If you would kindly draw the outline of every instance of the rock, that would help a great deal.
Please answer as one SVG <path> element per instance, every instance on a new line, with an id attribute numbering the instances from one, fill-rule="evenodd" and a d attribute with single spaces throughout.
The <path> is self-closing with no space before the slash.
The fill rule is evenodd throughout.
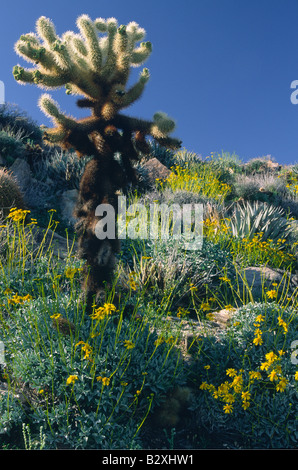
<path id="1" fill-rule="evenodd" d="M 245 290 L 250 290 L 254 301 L 262 298 L 266 292 L 266 290 L 273 289 L 282 291 L 282 287 L 289 288 L 289 293 L 293 291 L 297 286 L 297 277 L 285 271 L 266 267 L 247 267 L 239 274 L 238 281 L 240 294 L 242 294 L 245 286 Z M 275 286 L 272 284 L 278 284 Z"/>
<path id="2" fill-rule="evenodd" d="M 68 190 L 62 193 L 61 198 L 60 205 L 61 211 L 61 215 L 63 219 L 67 224 L 72 226 L 76 223 L 76 219 L 73 215 L 74 208 L 77 200 L 78 194 L 78 190 L 76 189 L 71 189 L 73 190 Z"/>
<path id="3" fill-rule="evenodd" d="M 43 208 L 47 206 L 47 200 L 51 193 L 51 189 L 45 182 L 39 181 L 32 177 L 29 184 L 24 192 L 24 197 L 27 204 L 30 208 Z"/>
<path id="4" fill-rule="evenodd" d="M 143 166 L 146 175 L 145 179 L 148 186 L 155 187 L 156 185 L 156 179 L 163 179 L 168 177 L 171 173 L 171 171 L 156 158 L 154 157 L 147 161 Z"/>
<path id="5" fill-rule="evenodd" d="M 281 165 L 276 162 L 271 161 L 273 160 L 269 160 L 265 163 L 267 163 L 267 168 L 271 169 L 272 170 L 279 170 L 281 169 Z"/>
<path id="6" fill-rule="evenodd" d="M 218 328 L 222 328 L 224 329 L 228 326 L 233 315 L 233 313 L 237 310 L 234 308 L 229 308 L 227 309 L 223 309 L 219 311 L 208 314 L 207 317 L 209 321 L 211 320 L 213 325 Z"/>
<path id="7" fill-rule="evenodd" d="M 0 154 L 0 166 L 6 166 L 6 161 L 4 157 Z"/>
<path id="8" fill-rule="evenodd" d="M 25 192 L 28 188 L 31 182 L 32 175 L 31 170 L 29 165 L 24 159 L 18 158 L 14 161 L 14 162 L 10 168 L 11 171 L 15 177 L 22 191 Z"/>

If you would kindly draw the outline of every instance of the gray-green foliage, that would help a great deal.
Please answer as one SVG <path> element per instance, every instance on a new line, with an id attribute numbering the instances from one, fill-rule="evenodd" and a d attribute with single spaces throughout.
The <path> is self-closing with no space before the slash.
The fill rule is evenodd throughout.
<path id="1" fill-rule="evenodd" d="M 268 204 L 264 202 L 254 201 L 255 202 L 244 201 L 244 202 L 236 204 L 230 217 L 226 221 L 227 226 L 231 229 L 233 236 L 242 238 L 247 237 L 251 238 L 258 233 L 263 233 L 263 240 L 271 239 L 277 241 L 279 238 L 286 239 L 290 236 L 292 228 L 287 219 L 285 212 L 282 208 Z"/>
<path id="2" fill-rule="evenodd" d="M 232 258 L 228 250 L 221 249 L 219 245 L 213 243 L 205 240 L 201 249 L 195 250 L 186 250 L 184 239 L 178 240 L 167 239 L 155 241 L 149 240 L 144 247 L 141 242 L 135 243 L 132 251 L 130 246 L 131 240 L 126 240 L 122 247 L 123 258 L 130 263 L 131 267 L 137 274 L 137 278 L 141 286 L 146 290 L 147 294 L 155 299 L 166 299 L 174 308 L 182 303 L 188 305 L 191 301 L 190 283 L 196 288 L 196 294 L 198 297 L 203 296 L 208 288 L 215 289 L 218 284 L 219 277 L 225 273 L 232 276 L 234 272 L 232 262 Z M 129 257 L 129 251 L 133 253 Z M 145 260 L 142 260 L 142 256 L 145 256 Z"/>
<path id="3" fill-rule="evenodd" d="M 55 148 L 51 153 L 50 151 L 47 157 L 36 163 L 35 170 L 38 179 L 45 181 L 49 178 L 57 185 L 55 186 L 65 189 L 78 189 L 81 177 L 83 173 L 85 165 L 88 160 L 88 157 L 77 158 L 77 155 L 73 152 L 64 152 Z"/>
<path id="4" fill-rule="evenodd" d="M 298 405 L 297 395 L 298 389 L 295 377 L 297 366 L 292 360 L 293 342 L 297 339 L 298 323 L 297 313 L 290 307 L 285 307 L 274 303 L 251 303 L 240 308 L 233 314 L 233 318 L 228 327 L 216 340 L 213 336 L 203 337 L 194 372 L 194 381 L 198 389 L 202 383 L 212 384 L 216 389 L 222 384 L 232 383 L 234 378 L 229 378 L 226 373 L 227 369 L 234 369 L 242 378 L 242 388 L 238 394 L 233 392 L 233 387 L 229 387 L 230 399 L 233 393 L 235 400 L 232 404 L 232 413 L 226 414 L 223 409 L 225 403 L 211 391 L 202 389 L 197 395 L 195 408 L 198 412 L 201 425 L 219 435 L 222 442 L 233 448 L 238 447 L 243 448 L 296 448 L 298 443 L 297 421 Z M 267 353 L 275 353 L 276 361 L 267 369 L 261 369 L 261 364 L 266 362 Z M 253 343 L 254 335 L 258 324 L 262 335 L 262 344 L 257 346 Z M 250 406 L 244 410 L 241 395 L 242 391 L 250 394 Z M 281 378 L 285 379 L 286 385 L 283 391 L 277 391 L 276 386 Z M 276 380 L 271 380 L 269 375 L 272 369 L 276 369 L 278 373 Z M 257 372 L 261 374 L 260 378 L 255 380 L 251 379 L 250 372 Z M 279 317 L 287 324 L 287 333 L 280 323 Z M 258 323 L 259 314 L 263 320 Z"/>
<path id="5" fill-rule="evenodd" d="M 15 135 L 11 132 L 7 130 L 0 130 L 0 153 L 6 160 L 11 165 L 15 159 L 24 155 L 25 148 L 23 142 L 19 136 Z"/>
<path id="6" fill-rule="evenodd" d="M 28 116 L 26 112 L 22 111 L 15 105 L 11 103 L 5 103 L 0 106 L 0 129 L 8 129 L 15 135 L 22 135 L 25 139 L 29 138 L 35 142 L 33 143 L 40 144 L 42 141 L 42 131 L 40 127 Z"/>
<path id="7" fill-rule="evenodd" d="M 130 448 L 131 445 L 135 445 L 139 427 L 148 412 L 161 402 L 168 390 L 183 377 L 178 351 L 172 345 L 165 343 L 156 346 L 157 335 L 151 331 L 146 321 L 129 319 L 108 317 L 96 323 L 84 317 L 84 307 L 78 308 L 76 297 L 71 299 L 70 294 L 65 294 L 60 297 L 58 304 L 52 295 L 37 297 L 26 305 L 15 307 L 8 318 L 0 317 L 3 330 L 1 338 L 5 343 L 6 360 L 9 364 L 11 391 L 1 401 L 0 430 L 9 424 L 7 431 L 15 432 L 26 419 L 31 431 L 43 428 L 43 436 L 45 440 L 45 448 L 94 449 Z M 63 335 L 52 326 L 55 322 L 51 318 L 58 310 L 64 318 L 73 323 L 74 329 L 71 335 Z M 20 404 L 12 399 L 13 383 L 22 384 L 22 392 L 30 406 Z M 88 344 L 92 350 L 90 360 L 83 355 L 82 344 Z M 77 377 L 75 382 L 67 385 L 67 378 L 73 375 Z M 6 400 L 12 400 L 9 409 L 4 413 Z M 104 386 L 101 377 L 106 377 L 111 380 Z M 127 349 L 125 341 L 133 345 Z"/>

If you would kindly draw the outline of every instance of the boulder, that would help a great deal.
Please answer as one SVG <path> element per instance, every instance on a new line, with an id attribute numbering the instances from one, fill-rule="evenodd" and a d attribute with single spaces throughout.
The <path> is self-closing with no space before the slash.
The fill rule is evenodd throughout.
<path id="1" fill-rule="evenodd" d="M 72 226 L 76 223 L 76 219 L 73 215 L 73 213 L 77 199 L 78 195 L 78 190 L 76 189 L 71 189 L 73 190 L 68 190 L 62 193 L 61 198 L 60 205 L 61 211 L 61 215 L 63 219 L 68 225 Z"/>
<path id="2" fill-rule="evenodd" d="M 164 179 L 168 177 L 171 173 L 171 171 L 156 158 L 154 157 L 144 163 L 143 168 L 145 172 L 145 177 L 146 183 L 148 186 L 155 187 L 156 185 L 156 179 Z"/>
<path id="3" fill-rule="evenodd" d="M 31 171 L 29 164 L 23 159 L 19 158 L 17 158 L 11 166 L 10 169 L 11 173 L 12 172 L 16 179 L 20 188 L 23 192 L 26 192 L 31 183 L 32 174 Z"/>
<path id="4" fill-rule="evenodd" d="M 6 166 L 7 164 L 7 163 L 4 157 L 0 154 L 0 166 Z"/>
<path id="5" fill-rule="evenodd" d="M 284 288 L 289 290 L 289 294 L 293 292 L 297 287 L 297 276 L 289 274 L 290 273 L 280 269 L 275 269 L 263 266 L 261 267 L 247 267 L 239 274 L 238 279 L 239 290 L 241 295 L 245 289 L 250 291 L 254 300 L 260 300 L 265 294 L 267 290 L 278 290 L 281 292 Z"/>

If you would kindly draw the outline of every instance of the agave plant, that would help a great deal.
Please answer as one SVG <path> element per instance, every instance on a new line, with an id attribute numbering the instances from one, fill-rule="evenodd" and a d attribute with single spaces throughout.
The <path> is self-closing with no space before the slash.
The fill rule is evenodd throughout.
<path id="1" fill-rule="evenodd" d="M 252 238 L 258 233 L 263 233 L 262 239 L 265 240 L 271 239 L 276 242 L 279 239 L 288 239 L 293 229 L 286 217 L 285 211 L 282 208 L 268 204 L 264 202 L 256 201 L 252 203 L 248 201 L 242 201 L 241 203 L 237 203 L 230 218 L 226 219 L 226 223 L 231 232 L 234 237 L 244 238 L 245 237 Z"/>

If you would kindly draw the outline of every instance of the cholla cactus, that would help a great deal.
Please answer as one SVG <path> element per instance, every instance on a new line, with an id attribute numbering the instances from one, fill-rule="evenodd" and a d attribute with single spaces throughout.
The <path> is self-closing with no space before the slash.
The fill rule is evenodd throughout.
<path id="1" fill-rule="evenodd" d="M 149 78 L 148 68 L 143 69 L 137 82 L 131 87 L 127 86 L 131 68 L 140 66 L 149 56 L 152 50 L 151 42 L 139 42 L 144 39 L 145 31 L 134 22 L 119 27 L 115 18 L 91 20 L 88 15 L 82 15 L 76 20 L 80 34 L 69 31 L 59 37 L 51 20 L 41 16 L 37 21 L 37 34 L 33 33 L 22 35 L 15 45 L 16 52 L 35 66 L 31 70 L 18 65 L 14 67 L 13 74 L 17 82 L 34 84 L 46 90 L 65 87 L 67 94 L 82 96 L 77 102 L 79 107 L 90 108 L 91 116 L 81 119 L 76 119 L 63 113 L 49 94 L 43 94 L 38 102 L 42 111 L 52 119 L 55 127 L 45 130 L 44 137 L 48 143 L 60 146 L 65 149 L 74 148 L 80 156 L 86 155 L 94 157 L 86 166 L 81 182 L 76 214 L 79 219 L 77 230 L 80 236 L 81 256 L 86 260 L 90 271 L 86 285 L 88 304 L 105 281 L 110 279 L 112 271 L 112 254 L 118 245 L 116 240 L 97 240 L 94 231 L 95 223 L 98 219 L 95 215 L 95 208 L 103 202 L 115 205 L 117 190 L 124 189 L 127 183 L 136 181 L 131 161 L 139 159 L 140 152 L 149 154 L 150 148 L 145 138 L 151 137 L 162 146 L 175 149 L 180 147 L 180 141 L 168 136 L 174 130 L 175 124 L 165 113 L 157 112 L 150 121 L 133 118 L 119 113 L 140 98 Z M 114 157 L 116 152 L 121 155 L 121 165 Z"/>

